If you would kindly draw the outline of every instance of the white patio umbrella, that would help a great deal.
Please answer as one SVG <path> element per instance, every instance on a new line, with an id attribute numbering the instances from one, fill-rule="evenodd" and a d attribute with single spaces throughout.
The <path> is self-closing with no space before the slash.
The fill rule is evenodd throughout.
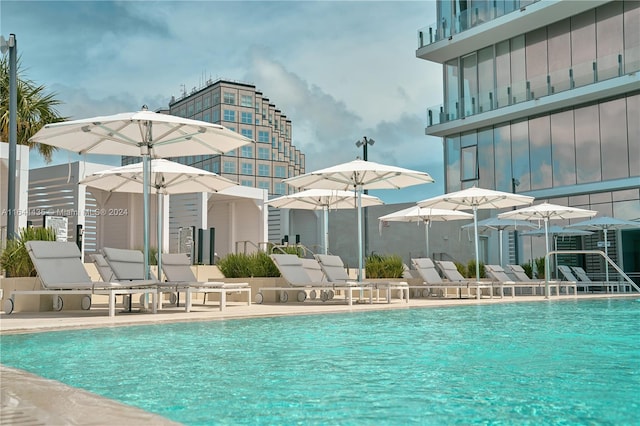
<path id="1" fill-rule="evenodd" d="M 623 229 L 640 228 L 640 222 L 629 221 L 606 216 L 602 216 L 600 217 L 596 217 L 592 219 L 569 225 L 566 227 L 571 228 L 582 229 L 599 231 L 600 230 L 603 232 L 605 253 L 608 258 L 608 230 L 614 230 Z M 607 283 L 609 280 L 609 276 L 608 265 L 605 269 L 605 276 Z"/>
<path id="2" fill-rule="evenodd" d="M 479 258 L 478 247 L 478 232 L 477 209 L 501 209 L 511 207 L 531 204 L 535 198 L 528 196 L 474 187 L 424 200 L 417 203 L 420 207 L 433 207 L 457 210 L 473 210 L 474 224 L 475 248 L 476 276 L 476 281 L 480 280 Z M 479 291 L 476 297 L 480 297 Z"/>
<path id="3" fill-rule="evenodd" d="M 499 218 L 504 218 L 528 220 L 544 220 L 546 257 L 547 257 L 550 251 L 549 242 L 549 235 L 548 231 L 549 225 L 549 220 L 554 219 L 570 219 L 595 216 L 598 213 L 595 211 L 553 204 L 546 202 L 540 204 L 516 210 L 505 212 L 498 215 Z M 548 278 L 549 280 L 549 267 L 548 262 L 545 262 L 546 297 L 549 297 Z"/>
<path id="4" fill-rule="evenodd" d="M 408 208 L 385 215 L 378 218 L 381 222 L 389 221 L 406 222 L 422 222 L 425 227 L 426 254 L 429 258 L 430 249 L 429 244 L 429 229 L 432 222 L 437 221 L 469 220 L 473 219 L 473 215 L 465 212 L 453 210 L 430 208 L 420 207 L 416 205 Z"/>
<path id="5" fill-rule="evenodd" d="M 155 189 L 157 195 L 158 217 L 157 237 L 158 243 L 158 280 L 162 279 L 162 224 L 163 220 L 162 213 L 163 196 L 169 194 L 177 194 L 201 192 L 216 192 L 237 185 L 237 183 L 211 172 L 163 159 L 152 159 L 149 166 L 151 175 L 150 186 Z M 144 187 L 144 163 L 137 163 L 97 172 L 87 177 L 78 183 L 109 192 L 143 193 Z"/>
<path id="6" fill-rule="evenodd" d="M 328 213 L 330 209 L 352 209 L 357 207 L 357 196 L 353 191 L 349 191 L 326 189 L 311 189 L 268 200 L 268 204 L 278 208 L 282 208 L 312 210 L 323 210 L 323 227 L 324 237 L 323 246 L 324 254 L 328 254 Z M 363 194 L 361 199 L 363 207 L 385 204 L 377 197 Z"/>
<path id="7" fill-rule="evenodd" d="M 477 224 L 479 230 L 495 230 L 499 231 L 499 253 L 500 265 L 504 267 L 503 254 L 503 230 L 516 230 L 519 228 L 529 229 L 537 227 L 532 223 L 527 221 L 511 219 L 501 219 L 497 217 L 492 217 L 479 221 Z M 467 229 L 473 227 L 473 224 L 470 224 L 462 226 L 463 229 Z"/>
<path id="8" fill-rule="evenodd" d="M 362 191 L 366 189 L 370 190 L 377 189 L 397 189 L 419 184 L 434 183 L 433 178 L 426 172 L 416 171 L 399 167 L 381 164 L 374 162 L 357 159 L 352 161 L 290 178 L 283 181 L 297 188 L 311 189 L 315 188 L 326 189 L 355 190 L 357 194 L 358 240 L 358 280 L 361 281 L 363 276 L 363 246 L 362 223 Z"/>
<path id="9" fill-rule="evenodd" d="M 554 250 L 557 251 L 558 250 L 557 241 L 559 236 L 565 237 L 578 236 L 582 236 L 591 235 L 592 232 L 576 229 L 568 229 L 568 227 L 562 227 L 558 225 L 552 225 L 548 227 L 547 233 L 552 236 L 554 241 Z M 541 228 L 537 229 L 523 232 L 519 235 L 526 237 L 545 237 L 545 228 Z M 555 260 L 555 268 L 557 271 L 557 265 L 558 263 L 556 255 Z"/>
<path id="10" fill-rule="evenodd" d="M 150 157 L 159 158 L 196 155 L 208 155 L 223 154 L 253 141 L 220 125 L 149 111 L 144 105 L 141 111 L 130 112 L 57 123 L 47 124 L 32 137 L 30 141 L 58 147 L 81 154 L 101 154 L 110 155 L 141 156 L 143 160 L 143 214 L 144 264 L 146 277 L 150 278 L 150 270 L 148 262 L 149 248 L 149 224 L 148 219 L 149 207 Z"/>

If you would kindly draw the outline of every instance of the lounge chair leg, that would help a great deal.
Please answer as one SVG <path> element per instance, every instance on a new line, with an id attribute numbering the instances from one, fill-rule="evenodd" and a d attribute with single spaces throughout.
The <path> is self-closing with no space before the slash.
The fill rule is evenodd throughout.
<path id="1" fill-rule="evenodd" d="M 186 289 L 186 293 L 185 310 L 186 312 L 190 312 L 192 300 L 191 301 L 192 297 L 191 289 L 190 288 Z"/>
<path id="2" fill-rule="evenodd" d="M 116 299 L 115 294 L 114 292 L 110 292 L 109 295 L 109 316 L 111 317 L 115 316 L 115 309 Z"/>

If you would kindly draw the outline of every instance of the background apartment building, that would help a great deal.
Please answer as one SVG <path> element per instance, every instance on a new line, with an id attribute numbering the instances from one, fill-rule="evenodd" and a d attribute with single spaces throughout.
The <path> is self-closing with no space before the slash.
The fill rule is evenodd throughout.
<path id="1" fill-rule="evenodd" d="M 284 195 L 292 192 L 291 188 L 283 182 L 285 178 L 305 173 L 305 156 L 292 142 L 292 121 L 252 84 L 236 81 L 219 79 L 214 81 L 210 80 L 201 88 L 194 87 L 190 92 L 184 91 L 178 98 L 172 97 L 168 109 L 161 112 L 182 117 L 220 124 L 255 141 L 255 144 L 245 146 L 221 155 L 205 155 L 170 158 L 170 160 L 216 173 L 237 182 L 242 186 L 261 189 L 272 195 Z M 169 232 L 173 239 L 179 239 L 183 229 L 198 228 L 202 217 L 207 216 L 203 209 L 207 204 L 203 194 L 173 195 L 170 210 Z M 280 210 L 269 208 L 268 231 L 268 241 L 279 242 L 284 234 Z M 123 165 L 141 161 L 136 157 L 123 157 Z M 263 243 L 265 241 L 254 241 L 251 245 Z"/>
<path id="2" fill-rule="evenodd" d="M 640 14 L 640 1 L 483 1 L 441 0 L 437 2 L 437 22 L 420 30 L 417 58 L 443 64 L 444 104 L 428 109 L 426 134 L 443 137 L 446 193 L 475 185 L 487 188 L 521 193 L 554 203 L 597 210 L 599 214 L 629 220 L 640 220 Z M 627 271 L 640 271 L 640 230 L 610 231 L 610 256 Z M 520 263 L 544 253 L 542 239 L 519 239 Z M 602 237 L 601 232 L 588 237 L 568 239 L 564 244 L 579 249 L 597 249 Z M 597 256 L 574 257 L 563 261 L 581 263 L 592 273 L 601 272 L 604 266 Z M 510 262 L 514 262 L 514 241 L 511 237 Z M 487 261 L 488 241 L 482 240 Z"/>

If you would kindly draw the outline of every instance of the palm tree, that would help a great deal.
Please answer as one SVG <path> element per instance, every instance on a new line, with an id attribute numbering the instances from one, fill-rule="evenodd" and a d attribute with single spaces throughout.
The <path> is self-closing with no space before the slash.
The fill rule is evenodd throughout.
<path id="1" fill-rule="evenodd" d="M 67 117 L 62 117 L 54 107 L 62 103 L 55 98 L 55 93 L 46 94 L 46 88 L 42 85 L 36 85 L 33 81 L 19 78 L 20 67 L 18 64 L 17 75 L 17 144 L 26 145 L 33 149 L 37 149 L 47 163 L 51 161 L 52 155 L 56 148 L 48 145 L 29 142 L 30 138 L 47 123 L 65 121 Z M 0 141 L 8 143 L 9 135 L 9 66 L 8 55 L 1 55 L 0 60 Z"/>

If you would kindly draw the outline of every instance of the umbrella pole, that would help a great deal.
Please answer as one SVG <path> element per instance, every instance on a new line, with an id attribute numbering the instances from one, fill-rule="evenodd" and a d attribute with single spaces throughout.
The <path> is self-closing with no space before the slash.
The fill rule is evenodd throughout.
<path id="1" fill-rule="evenodd" d="M 544 218 L 545 232 L 545 247 L 546 251 L 545 264 L 545 298 L 549 298 L 549 261 L 549 252 L 548 227 L 548 218 L 546 217 Z"/>
<path id="2" fill-rule="evenodd" d="M 323 223 L 324 229 L 323 228 L 324 236 L 324 255 L 328 255 L 329 251 L 328 250 L 329 239 L 328 228 L 328 207 L 326 204 L 323 208 L 324 224 Z"/>
<path id="3" fill-rule="evenodd" d="M 157 207 L 158 211 L 157 218 L 157 243 L 158 247 L 157 256 L 157 270 L 158 281 L 162 283 L 162 249 L 163 233 L 162 231 L 164 219 L 163 210 L 163 195 L 158 188 L 157 191 Z"/>
<path id="4" fill-rule="evenodd" d="M 499 230 L 499 249 L 500 264 L 504 269 L 503 252 L 503 230 L 501 227 Z"/>
<path id="5" fill-rule="evenodd" d="M 430 222 L 431 221 L 427 220 L 425 222 L 424 220 L 425 229 L 426 249 L 426 256 L 429 257 L 430 257 L 429 237 L 429 228 Z"/>
<path id="6" fill-rule="evenodd" d="M 607 227 L 604 227 L 603 230 L 604 236 L 605 254 L 607 258 L 605 260 L 605 282 L 608 283 L 609 281 L 609 274 L 608 267 L 609 269 L 608 258 L 608 232 Z"/>
<path id="7" fill-rule="evenodd" d="M 150 279 L 149 254 L 149 195 L 150 170 L 149 157 L 150 157 L 147 145 L 143 145 L 142 149 L 143 167 L 143 230 L 144 264 L 144 278 L 148 280 Z"/>
<path id="8" fill-rule="evenodd" d="M 362 193 L 362 189 L 359 187 L 357 187 L 357 209 L 358 231 L 358 282 L 361 282 L 363 278 L 363 249 L 362 226 L 362 201 L 361 197 Z"/>
<path id="9" fill-rule="evenodd" d="M 476 298 L 480 300 L 480 291 L 479 284 L 480 278 L 479 257 L 478 248 L 479 250 L 478 240 L 478 236 L 477 213 L 477 206 L 473 206 L 474 223 L 475 245 L 475 256 L 476 282 L 477 286 L 476 291 Z"/>

